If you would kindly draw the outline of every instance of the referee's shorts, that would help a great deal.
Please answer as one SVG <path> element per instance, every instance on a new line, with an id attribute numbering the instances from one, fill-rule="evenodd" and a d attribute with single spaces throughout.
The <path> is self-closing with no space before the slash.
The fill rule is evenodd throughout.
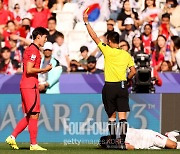
<path id="1" fill-rule="evenodd" d="M 114 112 L 126 112 L 130 111 L 129 104 L 129 95 L 127 86 L 127 82 L 126 81 L 122 81 L 120 82 L 105 82 L 105 84 L 102 90 L 102 98 L 105 110 L 109 118 L 110 117 L 111 117 Z"/>

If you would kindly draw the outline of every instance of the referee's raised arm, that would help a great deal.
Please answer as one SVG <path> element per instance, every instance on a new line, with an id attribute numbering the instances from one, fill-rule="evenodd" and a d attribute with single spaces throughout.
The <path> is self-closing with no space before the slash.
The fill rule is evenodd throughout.
<path id="1" fill-rule="evenodd" d="M 85 13 L 83 15 L 83 19 L 89 34 L 93 40 L 94 40 L 97 45 L 102 41 L 100 40 L 95 32 L 92 28 L 90 24 L 89 24 L 87 11 L 85 11 Z"/>

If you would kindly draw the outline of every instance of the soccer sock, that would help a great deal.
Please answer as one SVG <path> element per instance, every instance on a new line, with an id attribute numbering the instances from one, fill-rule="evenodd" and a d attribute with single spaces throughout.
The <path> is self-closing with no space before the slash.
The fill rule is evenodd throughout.
<path id="1" fill-rule="evenodd" d="M 29 118 L 27 117 L 25 117 L 21 119 L 18 123 L 16 127 L 12 133 L 11 135 L 15 137 L 16 138 L 18 134 L 22 132 L 27 126 L 29 122 Z"/>
<path id="2" fill-rule="evenodd" d="M 111 139 L 116 139 L 116 121 L 109 121 L 108 123 L 108 127 L 110 135 L 111 135 Z"/>
<path id="3" fill-rule="evenodd" d="M 37 143 L 36 139 L 37 139 L 38 125 L 38 119 L 36 119 L 30 118 L 29 121 L 28 129 L 30 134 L 30 141 L 32 145 L 38 144 Z"/>
<path id="4" fill-rule="evenodd" d="M 180 142 L 177 142 L 177 146 L 176 149 L 180 149 Z"/>
<path id="5" fill-rule="evenodd" d="M 126 134 L 127 132 L 127 128 L 128 124 L 126 119 L 121 119 L 119 122 L 119 129 L 121 141 L 121 143 L 125 143 Z"/>

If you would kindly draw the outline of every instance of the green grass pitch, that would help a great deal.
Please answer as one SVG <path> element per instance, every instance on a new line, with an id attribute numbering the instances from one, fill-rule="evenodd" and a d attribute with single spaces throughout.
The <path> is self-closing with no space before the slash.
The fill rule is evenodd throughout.
<path id="1" fill-rule="evenodd" d="M 113 150 L 109 150 L 101 149 L 96 145 L 88 144 L 72 145 L 65 145 L 61 143 L 39 143 L 41 146 L 48 149 L 47 151 L 34 151 L 33 154 L 35 153 L 46 154 L 179 154 L 180 152 L 180 150 L 168 150 L 164 149 L 162 150 L 135 150 L 129 151 Z M 8 145 L 5 143 L 0 143 L 0 154 L 26 154 L 30 153 L 32 154 L 32 151 L 29 150 L 29 144 L 27 143 L 18 143 L 18 145 L 20 149 L 18 150 L 12 150 L 9 145 Z"/>

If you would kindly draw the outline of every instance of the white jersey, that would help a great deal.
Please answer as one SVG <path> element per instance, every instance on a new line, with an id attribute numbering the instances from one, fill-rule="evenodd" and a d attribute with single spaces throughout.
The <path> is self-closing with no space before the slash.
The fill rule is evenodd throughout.
<path id="1" fill-rule="evenodd" d="M 134 146 L 135 149 L 150 149 L 155 147 L 160 148 L 164 148 L 166 144 L 167 138 L 167 137 L 157 132 L 147 129 L 140 129 L 128 128 L 126 136 L 126 141 L 125 141 L 126 143 L 131 145 Z"/>

